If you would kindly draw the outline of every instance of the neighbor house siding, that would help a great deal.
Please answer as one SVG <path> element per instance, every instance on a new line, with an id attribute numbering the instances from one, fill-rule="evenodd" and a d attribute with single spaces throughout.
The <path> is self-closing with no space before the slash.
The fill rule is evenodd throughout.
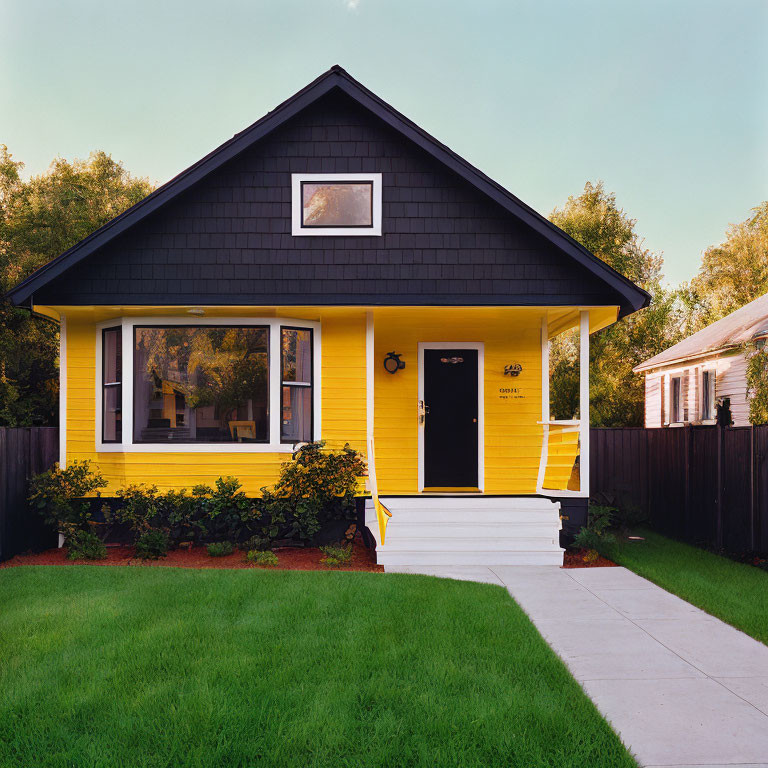
<path id="1" fill-rule="evenodd" d="M 715 399 L 729 398 L 734 426 L 749 426 L 749 405 L 747 396 L 746 371 L 746 360 L 742 352 L 726 354 L 719 353 L 697 360 L 695 365 L 673 365 L 645 374 L 645 427 L 658 427 L 669 424 L 671 404 L 670 378 L 676 376 L 682 377 L 683 400 L 687 415 L 686 422 L 696 423 L 701 421 L 701 378 L 703 370 L 715 370 Z"/>
<path id="2" fill-rule="evenodd" d="M 663 414 L 664 410 L 663 397 L 663 376 L 657 375 L 647 375 L 645 381 L 645 427 L 661 427 L 663 423 Z"/>

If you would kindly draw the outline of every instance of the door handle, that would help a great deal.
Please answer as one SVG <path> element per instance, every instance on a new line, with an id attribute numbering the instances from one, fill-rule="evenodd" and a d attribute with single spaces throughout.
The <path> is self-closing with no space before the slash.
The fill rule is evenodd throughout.
<path id="1" fill-rule="evenodd" d="M 419 424 L 425 424 L 425 417 L 429 412 L 429 406 L 425 404 L 423 400 L 418 400 L 418 416 Z"/>

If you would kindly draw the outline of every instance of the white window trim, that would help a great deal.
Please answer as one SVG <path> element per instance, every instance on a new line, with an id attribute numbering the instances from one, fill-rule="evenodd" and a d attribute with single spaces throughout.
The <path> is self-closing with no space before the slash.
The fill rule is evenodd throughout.
<path id="1" fill-rule="evenodd" d="M 683 405 L 683 372 L 676 374 L 670 374 L 668 380 L 669 422 L 670 426 L 685 424 L 682 418 L 673 418 L 673 416 L 682 417 Z M 673 394 L 674 389 L 673 380 L 679 380 L 680 384 L 679 386 L 678 413 L 675 413 Z"/>
<path id="2" fill-rule="evenodd" d="M 292 178 L 292 236 L 353 236 L 357 237 L 372 236 L 382 236 L 382 173 L 328 173 L 299 174 L 293 173 Z M 302 210 L 301 187 L 302 182 L 324 182 L 348 181 L 372 182 L 372 227 L 351 227 L 347 228 L 331 227 L 302 227 Z"/>
<path id="3" fill-rule="evenodd" d="M 716 412 L 717 390 L 717 366 L 705 366 L 700 369 L 698 376 L 699 392 L 699 418 L 702 424 L 715 424 L 716 420 L 715 416 Z M 703 413 L 704 393 L 704 375 L 705 371 L 713 377 L 712 399 L 711 406 L 713 412 L 712 416 L 705 418 Z"/>
<path id="4" fill-rule="evenodd" d="M 243 453 L 294 452 L 295 444 L 281 442 L 281 398 L 282 386 L 280 328 L 286 326 L 297 328 L 309 328 L 313 329 L 313 440 L 322 440 L 321 421 L 321 323 L 286 317 L 269 317 L 265 318 L 237 317 L 198 318 L 166 316 L 148 316 L 144 317 L 121 317 L 98 323 L 96 327 L 95 384 L 95 448 L 98 453 Z M 134 327 L 143 325 L 230 326 L 269 326 L 269 443 L 133 443 L 133 345 Z M 122 443 L 102 443 L 102 329 L 122 327 Z"/>

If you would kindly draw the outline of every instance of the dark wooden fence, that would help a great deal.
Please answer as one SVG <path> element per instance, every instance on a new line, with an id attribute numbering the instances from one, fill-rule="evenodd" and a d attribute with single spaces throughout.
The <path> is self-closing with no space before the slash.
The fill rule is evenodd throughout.
<path id="1" fill-rule="evenodd" d="M 627 508 L 635 507 L 646 515 L 652 527 L 660 532 L 691 543 L 722 548 L 734 553 L 768 552 L 768 426 L 742 427 L 687 426 L 680 428 L 649 429 L 639 428 L 591 429 L 590 490 L 593 496 L 604 496 Z"/>
<path id="2" fill-rule="evenodd" d="M 0 427 L 0 562 L 29 549 L 43 549 L 56 545 L 57 535 L 46 526 L 37 510 L 30 509 L 26 499 L 28 481 L 31 476 L 50 467 L 58 460 L 59 448 L 59 430 L 53 427 L 11 428 Z"/>

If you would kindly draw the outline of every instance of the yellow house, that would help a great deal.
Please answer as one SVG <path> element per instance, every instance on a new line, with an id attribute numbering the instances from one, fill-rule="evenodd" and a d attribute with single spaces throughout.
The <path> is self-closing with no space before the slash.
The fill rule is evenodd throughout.
<path id="1" fill-rule="evenodd" d="M 320 439 L 335 447 L 348 443 L 368 457 L 368 520 L 382 562 L 393 568 L 429 563 L 552 562 L 563 556 L 558 537 L 561 514 L 572 528 L 583 522 L 589 490 L 588 335 L 647 305 L 649 297 L 545 219 L 362 86 L 336 66 L 274 110 L 14 288 L 11 301 L 61 322 L 61 461 L 91 459 L 110 482 L 108 493 L 127 483 L 148 482 L 177 489 L 235 474 L 251 495 L 272 482 L 298 442 Z M 548 348 L 553 336 L 578 327 L 581 355 L 580 417 L 561 423 L 550 419 Z"/>

